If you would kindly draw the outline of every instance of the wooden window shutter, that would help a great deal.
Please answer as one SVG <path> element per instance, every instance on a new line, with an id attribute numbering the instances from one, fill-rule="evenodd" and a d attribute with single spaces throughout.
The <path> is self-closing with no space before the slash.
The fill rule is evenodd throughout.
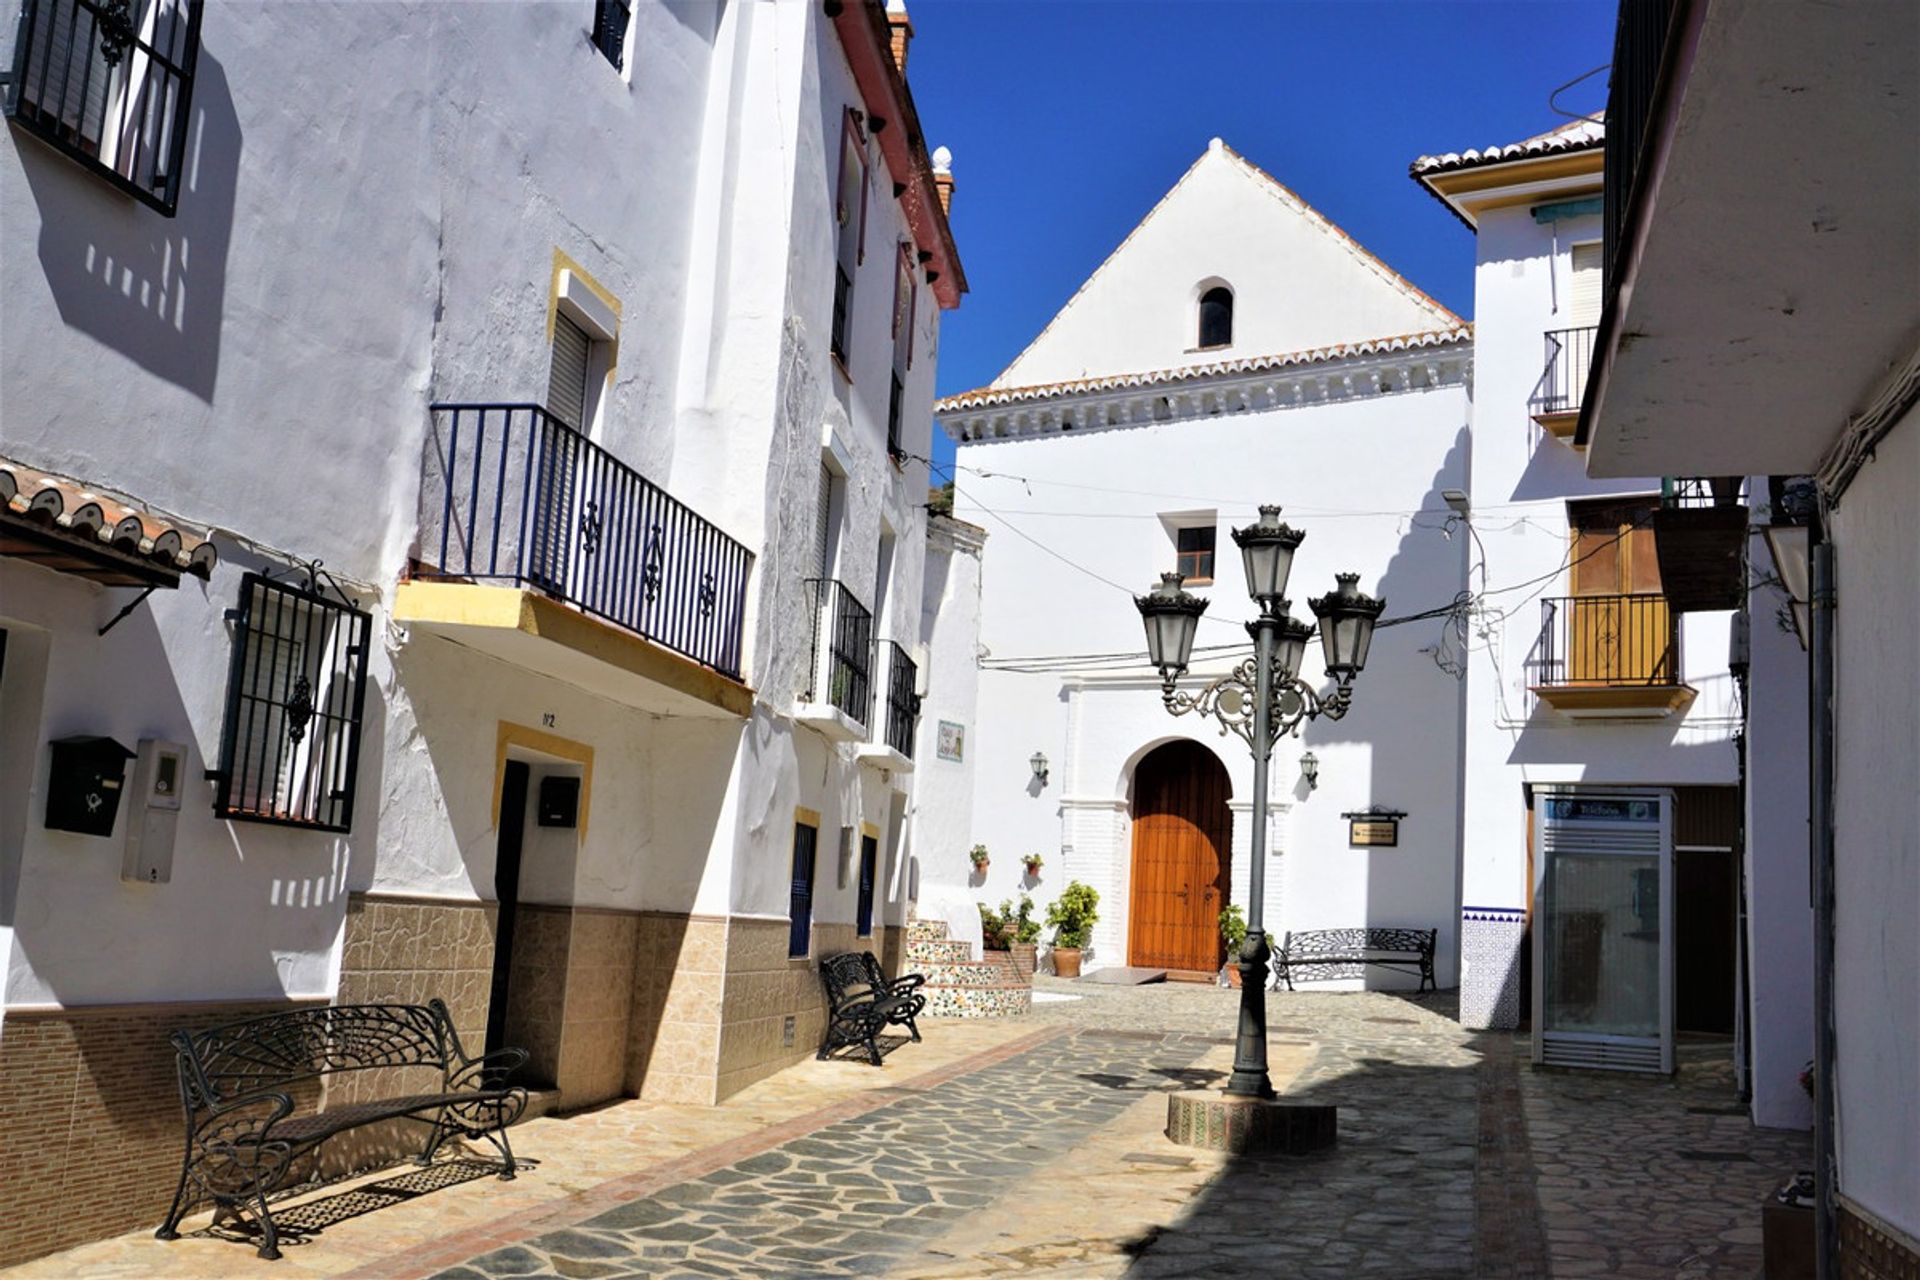
<path id="1" fill-rule="evenodd" d="M 1598 243 L 1573 245 L 1572 250 L 1572 282 L 1569 301 L 1569 317 L 1572 328 L 1597 327 L 1602 309 L 1602 246 Z"/>

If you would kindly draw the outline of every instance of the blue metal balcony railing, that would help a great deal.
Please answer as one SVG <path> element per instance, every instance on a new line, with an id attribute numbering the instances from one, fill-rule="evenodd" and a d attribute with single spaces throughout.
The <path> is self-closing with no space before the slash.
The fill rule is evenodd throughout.
<path id="1" fill-rule="evenodd" d="M 417 575 L 424 579 L 500 582 L 532 587 L 735 679 L 740 677 L 746 587 L 754 557 L 744 546 L 537 404 L 438 404 L 432 406 L 434 428 L 424 457 L 421 491 L 421 558 L 438 557 Z"/>

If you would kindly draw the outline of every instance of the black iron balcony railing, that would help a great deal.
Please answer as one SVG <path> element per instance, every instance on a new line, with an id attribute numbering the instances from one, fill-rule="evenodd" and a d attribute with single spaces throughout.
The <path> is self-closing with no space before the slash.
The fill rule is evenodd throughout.
<path id="1" fill-rule="evenodd" d="M 734 678 L 740 677 L 745 594 L 754 557 L 747 549 L 617 458 L 535 404 L 433 404 L 434 428 L 424 457 L 421 493 L 421 557 L 438 556 L 418 577 L 528 585 Z"/>
<path id="2" fill-rule="evenodd" d="M 172 217 L 176 210 L 188 134 L 187 121 L 199 44 L 202 0 L 26 0 L 21 4 L 11 65 L 0 67 L 0 109 L 18 125 L 134 197 Z"/>
<path id="3" fill-rule="evenodd" d="M 1531 684 L 1543 687 L 1673 686 L 1680 683 L 1677 616 L 1663 595 L 1655 594 L 1577 596 L 1544 600 L 1542 633 L 1530 666 Z"/>
<path id="4" fill-rule="evenodd" d="M 866 724 L 872 711 L 872 666 L 875 653 L 873 615 L 840 581 L 830 579 L 807 579 L 806 584 L 812 610 L 812 662 L 806 701 L 831 704 L 857 723 Z"/>
<path id="5" fill-rule="evenodd" d="M 921 701 L 916 692 L 918 668 L 902 646 L 894 642 L 882 642 L 881 649 L 887 672 L 887 690 L 883 723 L 885 744 L 909 760 L 913 758 L 913 743 Z"/>
<path id="6" fill-rule="evenodd" d="M 1742 507 L 1744 494 L 1744 477 L 1667 477 L 1662 480 L 1662 510 L 1694 510 Z"/>
<path id="7" fill-rule="evenodd" d="M 1618 258 L 1625 235 L 1625 225 L 1647 143 L 1647 131 L 1654 113 L 1654 98 L 1677 0 L 1623 0 L 1618 10 L 1606 110 L 1603 177 L 1603 258 L 1608 301 L 1619 274 Z"/>
<path id="8" fill-rule="evenodd" d="M 1530 412 L 1536 416 L 1577 412 L 1580 408 L 1594 350 L 1595 326 L 1548 331 L 1545 335 L 1545 363 L 1542 375 L 1529 404 Z"/>

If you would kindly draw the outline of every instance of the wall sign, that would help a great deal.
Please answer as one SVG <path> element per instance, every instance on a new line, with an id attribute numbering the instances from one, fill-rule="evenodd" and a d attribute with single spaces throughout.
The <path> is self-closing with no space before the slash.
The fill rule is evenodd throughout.
<path id="1" fill-rule="evenodd" d="M 1349 822 L 1349 847 L 1397 847 L 1399 821 L 1406 816 L 1405 812 L 1372 805 L 1368 810 L 1342 813 Z"/>
<path id="2" fill-rule="evenodd" d="M 940 759 L 958 762 L 963 760 L 964 752 L 964 726 L 957 723 L 941 720 L 938 724 L 937 732 L 936 753 Z"/>

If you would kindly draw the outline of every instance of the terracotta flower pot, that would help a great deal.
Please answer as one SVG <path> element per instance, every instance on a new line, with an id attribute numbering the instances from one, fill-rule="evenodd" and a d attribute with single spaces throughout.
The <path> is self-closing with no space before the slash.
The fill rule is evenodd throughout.
<path id="1" fill-rule="evenodd" d="M 1242 976 L 1241 971 L 1236 961 L 1229 961 L 1225 968 L 1230 988 L 1239 989 L 1242 985 Z"/>
<path id="2" fill-rule="evenodd" d="M 1055 975 L 1062 978 L 1076 978 L 1080 976 L 1081 968 L 1081 950 L 1077 948 L 1065 948 L 1057 947 L 1052 951 Z"/>

